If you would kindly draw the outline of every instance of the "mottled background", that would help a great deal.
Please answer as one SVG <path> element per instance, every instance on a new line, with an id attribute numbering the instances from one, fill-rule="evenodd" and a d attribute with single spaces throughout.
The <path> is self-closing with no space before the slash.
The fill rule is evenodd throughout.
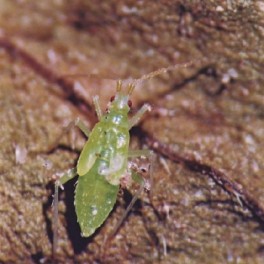
<path id="1" fill-rule="evenodd" d="M 149 1 L 137 1 L 121 0 L 117 1 L 53 0 L 40 1 L 28 0 L 0 0 L 0 163 L 0 263 L 108 263 L 264 263 L 264 180 L 263 170 L 264 152 L 264 91 L 263 87 L 264 47 L 264 1 L 179 1 L 175 0 Z M 52 175 L 74 166 L 78 156 L 78 151 L 71 151 L 70 138 L 66 135 L 60 139 L 60 147 L 50 149 L 68 123 L 80 116 L 91 128 L 96 121 L 91 101 L 93 95 L 99 94 L 103 109 L 115 89 L 116 79 L 137 78 L 154 70 L 176 64 L 180 64 L 174 70 L 146 81 L 137 87 L 132 97 L 134 110 L 147 101 L 154 109 L 132 133 L 132 148 L 152 147 L 155 151 L 155 163 L 151 193 L 143 193 L 117 234 L 106 248 L 101 246 L 122 215 L 136 188 L 124 190 L 110 216 L 102 227 L 89 239 L 81 238 L 73 207 L 74 181 L 67 183 L 60 196 L 59 211 L 59 240 L 57 257 L 52 258 L 52 202 L 53 186 Z M 85 139 L 76 129 L 74 135 L 77 149 L 84 145 Z M 193 62 L 185 68 L 182 64 L 187 62 Z"/>

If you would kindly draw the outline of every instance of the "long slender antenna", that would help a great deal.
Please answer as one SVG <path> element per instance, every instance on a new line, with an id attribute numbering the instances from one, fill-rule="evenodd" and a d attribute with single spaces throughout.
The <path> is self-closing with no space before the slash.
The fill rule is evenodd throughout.
<path id="1" fill-rule="evenodd" d="M 134 86 L 138 85 L 138 84 L 143 82 L 145 80 L 150 79 L 158 75 L 160 75 L 176 69 L 179 68 L 186 68 L 193 64 L 195 64 L 193 63 L 201 60 L 196 60 L 194 61 L 190 61 L 186 63 L 176 64 L 172 65 L 167 67 L 161 68 L 157 70 L 144 75 L 141 78 L 137 79 L 136 79 L 132 82 Z"/>
<path id="2" fill-rule="evenodd" d="M 135 87 L 136 86 L 132 83 L 129 83 L 128 86 L 128 95 L 131 95 Z"/>

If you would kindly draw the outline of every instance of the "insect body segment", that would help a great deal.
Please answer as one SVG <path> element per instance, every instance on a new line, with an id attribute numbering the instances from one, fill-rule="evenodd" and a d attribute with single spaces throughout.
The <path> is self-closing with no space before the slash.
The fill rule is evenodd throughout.
<path id="1" fill-rule="evenodd" d="M 109 156 L 108 158 L 110 152 L 106 151 L 105 153 L 102 152 L 101 156 L 97 158 L 94 164 L 90 170 L 86 174 L 79 178 L 75 192 L 75 207 L 77 218 L 81 228 L 82 236 L 87 237 L 93 234 L 96 229 L 103 223 L 111 211 L 116 201 L 119 188 L 119 186 L 110 184 L 100 172 L 102 167 L 109 167 Z"/>
<path id="2" fill-rule="evenodd" d="M 103 223 L 113 208 L 116 201 L 120 183 L 122 177 L 133 174 L 128 167 L 129 147 L 130 136 L 129 129 L 137 123 L 141 117 L 150 107 L 145 105 L 138 111 L 134 117 L 128 120 L 128 114 L 131 103 L 129 98 L 134 88 L 133 84 L 128 85 L 128 93 L 121 92 L 121 80 L 117 84 L 117 93 L 108 105 L 108 111 L 103 115 L 99 105 L 99 98 L 94 96 L 93 100 L 99 121 L 95 126 L 89 135 L 89 138 L 84 147 L 77 162 L 77 168 L 69 175 L 66 174 L 56 181 L 55 190 L 55 202 L 56 204 L 58 193 L 58 186 L 62 185 L 77 174 L 79 177 L 75 193 L 75 201 L 74 201 L 77 218 L 81 228 L 82 235 L 86 237 L 92 235 L 97 228 Z M 138 151 L 138 156 L 142 156 L 143 151 Z M 54 240 L 54 245 L 58 242 Z"/>
<path id="3" fill-rule="evenodd" d="M 83 176 L 91 169 L 97 158 L 106 147 L 109 153 L 107 159 L 109 159 L 109 163 L 108 168 L 103 168 L 98 171 L 99 174 L 105 175 L 106 178 L 111 184 L 118 185 L 121 177 L 127 167 L 127 156 L 129 145 L 130 135 L 129 137 L 128 113 L 130 109 L 127 103 L 128 101 L 128 95 L 118 92 L 113 101 L 109 106 L 109 109 L 107 113 L 101 117 L 100 121 L 95 126 L 89 137 L 89 139 L 85 145 L 80 155 L 77 165 L 77 172 L 79 176 Z"/>

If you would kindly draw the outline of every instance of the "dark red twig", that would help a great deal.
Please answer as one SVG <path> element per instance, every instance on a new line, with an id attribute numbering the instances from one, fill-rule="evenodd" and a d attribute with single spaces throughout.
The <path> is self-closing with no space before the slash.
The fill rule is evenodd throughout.
<path id="1" fill-rule="evenodd" d="M 190 159 L 182 156 L 173 151 L 169 146 L 163 143 L 151 136 L 146 132 L 142 131 L 145 135 L 145 141 L 147 145 L 157 153 L 175 162 L 180 163 L 187 167 L 189 169 L 193 171 L 209 177 L 218 185 L 224 190 L 228 193 L 234 196 L 260 221 L 263 226 L 264 222 L 264 209 L 252 195 L 248 193 L 248 192 L 242 185 L 235 182 L 229 179 L 225 174 L 214 168 L 208 165 L 199 162 L 193 159 Z"/>
<path id="2" fill-rule="evenodd" d="M 64 99 L 71 101 L 78 109 L 82 109 L 82 112 L 89 115 L 93 112 L 91 105 L 81 96 L 74 91 L 74 83 L 70 80 L 60 75 L 40 62 L 34 57 L 30 54 L 21 48 L 16 45 L 7 38 L 0 38 L 0 47 L 4 48 L 10 56 L 21 59 L 29 67 L 44 79 L 48 82 L 59 86 L 62 90 Z M 91 115 L 91 120 L 93 118 Z"/>

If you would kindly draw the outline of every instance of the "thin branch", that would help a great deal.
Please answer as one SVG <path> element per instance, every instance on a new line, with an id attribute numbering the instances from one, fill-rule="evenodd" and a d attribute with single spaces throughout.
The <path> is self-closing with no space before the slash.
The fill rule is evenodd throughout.
<path id="1" fill-rule="evenodd" d="M 0 40 L 0 47 L 4 48 L 11 57 L 19 58 L 29 67 L 35 72 L 49 83 L 54 84 L 61 88 L 63 95 L 64 99 L 68 100 L 79 109 L 82 109 L 82 112 L 88 115 L 92 121 L 95 117 L 92 115 L 93 111 L 92 107 L 82 96 L 75 92 L 74 86 L 74 82 L 60 75 L 50 68 L 45 65 L 39 61 L 33 56 L 23 49 L 14 44 L 13 42 L 6 38 L 1 37 Z"/>
<path id="2" fill-rule="evenodd" d="M 184 157 L 178 154 L 173 150 L 168 145 L 163 143 L 151 136 L 145 131 L 140 131 L 145 134 L 145 141 L 148 146 L 157 153 L 175 162 L 180 163 L 192 171 L 196 172 L 209 177 L 219 186 L 228 193 L 232 195 L 238 199 L 238 201 L 242 203 L 259 221 L 264 226 L 264 209 L 254 197 L 240 184 L 228 178 L 228 176 L 216 169 L 208 165 L 203 164 L 198 161 Z"/>

